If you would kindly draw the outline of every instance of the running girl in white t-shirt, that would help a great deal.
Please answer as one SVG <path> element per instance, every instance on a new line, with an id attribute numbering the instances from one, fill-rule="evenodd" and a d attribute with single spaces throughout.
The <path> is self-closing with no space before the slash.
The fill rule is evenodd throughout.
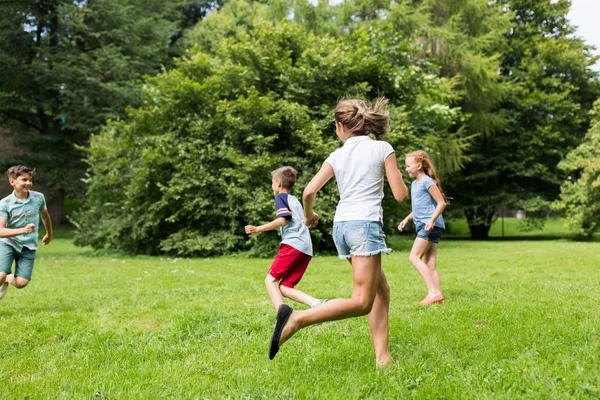
<path id="1" fill-rule="evenodd" d="M 381 266 L 381 254 L 391 252 L 384 242 L 382 202 L 385 174 L 396 200 L 401 203 L 408 195 L 408 190 L 403 181 L 392 146 L 388 143 L 380 140 L 387 130 L 390 115 L 385 108 L 388 100 L 381 98 L 371 108 L 361 100 L 343 100 L 337 106 L 335 112 L 336 132 L 343 145 L 326 159 L 321 168 L 304 190 L 303 200 L 307 226 L 313 228 L 318 222 L 318 216 L 313 210 L 316 194 L 331 178 L 336 177 L 340 196 L 334 220 L 333 236 L 340 258 L 348 259 L 352 266 L 353 290 L 351 299 L 333 299 L 316 308 L 303 311 L 293 311 L 288 305 L 281 305 L 278 310 L 277 320 L 271 341 L 269 357 L 273 358 L 281 345 L 302 328 L 322 322 L 369 315 L 369 323 L 376 353 L 376 362 L 379 367 L 392 364 L 388 343 L 389 286 Z M 378 140 L 370 139 L 370 133 Z"/>

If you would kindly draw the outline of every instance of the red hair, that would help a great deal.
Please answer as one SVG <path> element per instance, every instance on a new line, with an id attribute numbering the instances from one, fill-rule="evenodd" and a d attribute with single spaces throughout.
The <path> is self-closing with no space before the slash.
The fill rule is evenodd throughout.
<path id="1" fill-rule="evenodd" d="M 425 174 L 432 178 L 435 182 L 439 189 L 442 194 L 445 203 L 449 204 L 448 199 L 442 189 L 439 178 L 434 167 L 432 162 L 428 154 L 425 151 L 419 150 L 407 154 L 406 158 L 410 157 L 414 159 L 417 164 L 421 164 L 421 168 Z"/>

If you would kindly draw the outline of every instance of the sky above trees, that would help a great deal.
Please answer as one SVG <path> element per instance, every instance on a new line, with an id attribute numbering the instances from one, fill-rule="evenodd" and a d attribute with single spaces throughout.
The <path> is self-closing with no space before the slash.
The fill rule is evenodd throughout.
<path id="1" fill-rule="evenodd" d="M 584 39 L 587 44 L 597 47 L 593 54 L 600 55 L 600 2 L 597 0 L 572 0 L 571 8 L 568 17 L 572 23 L 578 27 L 578 36 Z M 595 65 L 594 69 L 600 72 L 600 60 Z"/>

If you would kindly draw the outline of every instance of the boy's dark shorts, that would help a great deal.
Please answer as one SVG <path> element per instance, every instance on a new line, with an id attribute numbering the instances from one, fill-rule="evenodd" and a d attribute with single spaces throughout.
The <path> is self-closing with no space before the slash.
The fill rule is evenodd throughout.
<path id="1" fill-rule="evenodd" d="M 280 244 L 280 249 L 274 260 L 268 273 L 276 279 L 280 280 L 280 285 L 282 285 L 290 288 L 294 288 L 302 278 L 312 257 L 303 253 L 292 247 L 286 244 Z"/>
<path id="2" fill-rule="evenodd" d="M 21 277 L 28 280 L 31 280 L 34 263 L 36 256 L 36 251 L 24 247 L 20 253 L 10 245 L 4 242 L 0 241 L 0 272 L 4 272 L 10 275 L 13 262 L 15 262 L 15 269 L 14 276 Z"/>
<path id="3" fill-rule="evenodd" d="M 418 238 L 424 239 L 430 241 L 437 244 L 440 240 L 444 229 L 436 226 L 435 225 L 431 231 L 425 231 L 425 224 L 416 224 L 416 234 Z"/>

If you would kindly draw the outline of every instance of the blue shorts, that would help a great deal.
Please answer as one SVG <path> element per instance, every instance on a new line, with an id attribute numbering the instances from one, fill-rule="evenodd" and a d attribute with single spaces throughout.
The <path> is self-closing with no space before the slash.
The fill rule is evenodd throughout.
<path id="1" fill-rule="evenodd" d="M 431 231 L 425 231 L 425 224 L 416 224 L 416 231 L 417 237 L 423 239 L 436 243 L 438 243 L 441 238 L 444 229 L 436 226 L 435 225 Z"/>
<path id="2" fill-rule="evenodd" d="M 28 280 L 31 280 L 34 263 L 36 256 L 36 251 L 24 247 L 20 254 L 15 248 L 4 242 L 0 241 L 0 271 L 10 275 L 13 262 L 15 262 L 15 269 L 14 276 L 21 277 Z"/>
<path id="3" fill-rule="evenodd" d="M 384 235 L 381 222 L 360 220 L 358 221 L 348 221 L 334 222 L 333 229 L 333 239 L 340 259 L 348 259 L 353 256 L 369 256 L 383 253 L 388 254 L 393 250 L 386 246 Z"/>

